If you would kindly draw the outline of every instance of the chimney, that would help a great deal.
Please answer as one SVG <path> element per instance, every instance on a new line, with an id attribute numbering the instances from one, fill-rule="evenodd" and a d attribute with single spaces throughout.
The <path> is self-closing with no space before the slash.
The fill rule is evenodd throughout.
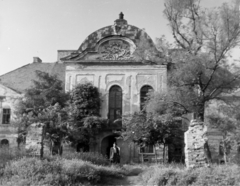
<path id="1" fill-rule="evenodd" d="M 33 57 L 33 63 L 42 63 L 42 60 L 38 57 Z"/>

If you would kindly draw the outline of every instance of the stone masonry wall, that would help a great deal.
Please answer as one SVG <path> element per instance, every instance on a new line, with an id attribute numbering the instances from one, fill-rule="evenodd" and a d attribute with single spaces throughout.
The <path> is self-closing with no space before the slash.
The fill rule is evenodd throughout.
<path id="1" fill-rule="evenodd" d="M 43 132 L 43 126 L 40 124 L 33 124 L 28 127 L 28 132 L 26 138 L 26 143 L 25 147 L 26 151 L 29 155 L 40 156 L 41 144 L 42 144 Z"/>
<path id="2" fill-rule="evenodd" d="M 187 168 L 198 167 L 205 166 L 206 162 L 204 152 L 204 145 L 207 139 L 206 132 L 207 134 L 207 128 L 204 124 L 203 122 L 199 122 L 195 120 L 193 120 L 190 122 L 189 129 L 185 132 L 184 136 L 185 144 L 185 161 Z"/>

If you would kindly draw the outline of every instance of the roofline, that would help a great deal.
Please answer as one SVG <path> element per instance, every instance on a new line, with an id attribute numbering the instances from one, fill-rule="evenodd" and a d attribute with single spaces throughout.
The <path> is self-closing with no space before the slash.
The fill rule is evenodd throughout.
<path id="1" fill-rule="evenodd" d="M 22 66 L 16 69 L 10 71 L 4 74 L 0 75 L 0 78 L 4 75 L 8 74 L 15 71 L 27 66 L 31 64 L 30 62 L 29 64 Z M 0 82 L 1 82 L 1 81 L 0 80 Z"/>
<path id="2" fill-rule="evenodd" d="M 63 49 L 59 50 L 56 51 L 78 51 L 76 50 L 66 50 Z"/>
<path id="3" fill-rule="evenodd" d="M 89 62 L 85 61 L 69 61 L 64 63 L 65 64 L 71 63 L 75 64 L 79 64 L 94 65 L 100 64 L 103 65 L 110 65 L 108 64 L 115 65 L 133 65 L 131 64 L 140 65 L 148 65 L 141 62 L 127 61 L 123 62 L 125 61 L 118 62 L 108 61 L 109 62 L 103 61 L 90 62 L 88 61 Z"/>
<path id="4" fill-rule="evenodd" d="M 11 87 L 10 87 L 2 82 L 0 80 L 0 84 L 6 87 L 15 92 L 19 94 L 22 94 L 24 92 L 21 92 Z"/>
<path id="5" fill-rule="evenodd" d="M 26 65 L 20 67 L 10 71 L 4 74 L 0 75 L 0 83 L 1 81 L 1 77 L 5 75 L 13 72 L 20 69 L 32 64 L 52 64 L 56 63 L 54 64 L 58 63 L 59 65 L 59 62 L 57 61 L 53 62 L 48 62 L 34 63 L 30 63 Z"/>
<path id="6" fill-rule="evenodd" d="M 150 62 L 148 63 L 139 62 L 126 60 L 116 61 L 109 60 L 103 61 L 96 61 L 98 60 L 94 61 L 81 60 L 77 61 L 70 61 L 64 62 L 65 65 L 70 64 L 74 64 L 78 65 L 77 64 L 87 65 L 91 66 L 89 65 L 114 65 L 112 66 L 119 65 L 126 65 L 126 66 L 130 65 L 147 66 L 151 65 L 152 66 L 166 66 L 166 64 L 161 64 L 153 63 L 152 61 L 152 65 Z"/>
<path id="7" fill-rule="evenodd" d="M 77 51 L 82 52 L 85 50 L 81 50 L 82 46 L 89 37 L 90 36 L 96 32 L 101 31 L 99 30 L 104 30 L 105 28 L 109 28 L 110 26 L 110 28 L 114 26 L 114 23 L 113 25 L 109 25 L 96 30 L 91 33 L 92 34 L 87 35 L 87 37 L 85 37 L 85 38 L 81 44 L 78 48 Z M 126 25 L 129 26 L 137 28 L 136 29 L 144 31 L 147 35 L 152 41 L 153 42 L 152 38 L 151 38 L 145 30 L 133 25 L 127 23 Z M 110 36 L 109 34 L 107 37 Z M 102 39 L 101 37 L 100 41 Z"/>

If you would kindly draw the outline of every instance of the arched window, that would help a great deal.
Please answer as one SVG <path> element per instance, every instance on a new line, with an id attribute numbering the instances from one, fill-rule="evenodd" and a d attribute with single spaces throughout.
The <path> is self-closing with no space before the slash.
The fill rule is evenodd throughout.
<path id="1" fill-rule="evenodd" d="M 109 118 L 110 122 L 112 122 L 117 119 L 120 118 L 121 118 L 122 112 L 122 91 L 121 87 L 117 86 L 113 86 L 110 88 L 109 95 Z"/>
<path id="2" fill-rule="evenodd" d="M 140 110 L 143 110 L 145 102 L 146 102 L 147 95 L 149 91 L 153 91 L 153 88 L 151 86 L 147 85 L 146 85 L 142 87 L 140 91 Z"/>
<path id="3" fill-rule="evenodd" d="M 1 139 L 1 146 L 9 146 L 9 141 L 7 139 L 3 139 L 2 141 Z"/>

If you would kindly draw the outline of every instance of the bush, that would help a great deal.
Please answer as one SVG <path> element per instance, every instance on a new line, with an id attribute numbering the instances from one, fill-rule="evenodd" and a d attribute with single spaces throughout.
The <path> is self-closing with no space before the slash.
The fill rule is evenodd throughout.
<path id="1" fill-rule="evenodd" d="M 6 146 L 5 148 L 4 146 L 0 148 L 0 168 L 3 168 L 7 162 L 11 161 L 11 160 L 20 158 L 24 156 L 25 154 L 25 153 L 22 149 L 14 148 L 10 148 Z"/>
<path id="2" fill-rule="evenodd" d="M 3 170 L 3 174 L 0 180 L 1 185 L 16 185 L 17 182 L 19 186 L 32 185 L 77 185 L 93 183 L 101 183 L 107 177 L 124 177 L 124 171 L 118 167 L 113 166 L 107 167 L 102 166 L 94 165 L 89 162 L 77 159 L 71 159 L 55 158 L 50 161 L 46 159 L 42 160 L 35 158 L 25 158 L 27 157 L 21 159 L 12 161 L 7 164 Z"/>
<path id="3" fill-rule="evenodd" d="M 109 165 L 111 164 L 109 160 L 106 157 L 99 153 L 95 152 L 82 152 L 76 153 L 78 152 L 72 153 L 74 152 L 68 152 L 70 153 L 65 153 L 63 154 L 63 158 L 70 159 L 68 160 L 75 159 L 80 159 L 84 161 L 88 161 L 94 164 L 99 165 Z"/>
<path id="4" fill-rule="evenodd" d="M 236 165 L 224 165 L 218 166 L 216 165 L 210 168 L 205 167 L 201 168 L 189 169 L 188 170 L 180 167 L 172 166 L 162 166 L 156 165 L 148 168 L 141 176 L 141 183 L 145 185 L 149 185 L 170 186 L 170 185 L 187 186 L 191 185 L 198 186 L 214 186 L 221 185 L 232 186 L 239 185 L 240 181 L 240 167 Z"/>

